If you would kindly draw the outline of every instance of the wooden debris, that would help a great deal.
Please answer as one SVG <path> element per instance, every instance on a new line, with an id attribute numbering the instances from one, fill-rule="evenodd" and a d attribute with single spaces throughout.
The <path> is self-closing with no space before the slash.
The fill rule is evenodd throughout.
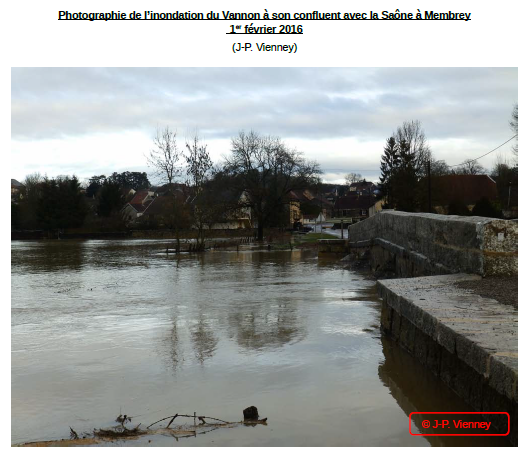
<path id="1" fill-rule="evenodd" d="M 79 439 L 79 437 L 76 431 L 71 428 L 73 427 L 69 427 L 70 429 L 70 438 L 74 440 L 75 439 Z"/>
<path id="2" fill-rule="evenodd" d="M 77 432 L 70 426 L 70 440 L 45 441 L 26 443 L 17 446 L 36 446 L 41 447 L 45 446 L 94 445 L 107 441 L 136 438 L 147 435 L 164 435 L 171 436 L 177 439 L 205 434 L 220 428 L 234 428 L 240 425 L 253 426 L 258 424 L 267 425 L 267 418 L 259 419 L 258 411 L 256 407 L 252 406 L 244 410 L 244 420 L 237 422 L 231 422 L 212 417 L 199 415 L 195 411 L 193 415 L 177 413 L 154 422 L 142 429 L 140 422 L 135 428 L 127 428 L 125 424 L 132 421 L 132 417 L 120 414 L 115 421 L 121 424 L 114 427 L 106 428 L 94 429 L 92 433 L 84 433 L 81 439 Z M 171 426 L 178 417 L 190 418 L 194 420 L 192 425 L 180 425 L 172 428 Z M 164 428 L 150 429 L 153 425 L 171 419 Z M 200 423 L 196 424 L 197 419 Z"/>

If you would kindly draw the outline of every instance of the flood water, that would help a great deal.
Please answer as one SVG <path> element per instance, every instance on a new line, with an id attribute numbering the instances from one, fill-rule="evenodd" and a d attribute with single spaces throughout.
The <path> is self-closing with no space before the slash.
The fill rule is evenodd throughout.
<path id="1" fill-rule="evenodd" d="M 367 273 L 344 269 L 337 260 L 318 260 L 315 251 L 220 251 L 177 256 L 164 254 L 167 241 L 124 240 L 118 241 L 86 241 L 12 242 L 11 315 L 12 357 L 12 443 L 68 438 L 72 426 L 78 433 L 112 425 L 119 414 L 133 415 L 133 423 L 146 425 L 175 413 L 207 415 L 230 421 L 242 420 L 242 410 L 253 404 L 268 421 L 268 426 L 225 428 L 192 438 L 152 437 L 117 443 L 130 445 L 217 446 L 417 446 L 440 445 L 506 445 L 501 438 L 410 436 L 408 413 L 415 411 L 468 411 L 472 410 L 379 331 L 380 305 L 373 282 Z"/>

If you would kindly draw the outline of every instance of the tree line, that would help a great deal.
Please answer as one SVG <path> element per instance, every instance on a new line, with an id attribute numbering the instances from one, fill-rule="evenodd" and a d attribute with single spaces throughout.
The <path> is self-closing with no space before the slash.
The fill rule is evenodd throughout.
<path id="1" fill-rule="evenodd" d="M 303 154 L 295 149 L 289 147 L 278 137 L 261 135 L 252 130 L 247 133 L 243 131 L 231 140 L 230 154 L 226 155 L 220 165 L 215 166 L 206 145 L 195 136 L 192 141 L 185 143 L 185 149 L 181 149 L 177 142 L 177 133 L 167 127 L 158 131 L 154 140 L 155 147 L 148 156 L 148 161 L 160 177 L 168 186 L 168 194 L 172 199 L 173 213 L 175 221 L 176 238 L 179 238 L 179 223 L 185 222 L 185 215 L 193 224 L 193 228 L 197 230 L 199 246 L 203 243 L 205 227 L 211 222 L 229 215 L 239 209 L 248 208 L 257 224 L 257 238 L 262 241 L 265 228 L 286 225 L 286 206 L 289 202 L 288 197 L 291 191 L 308 187 L 318 182 L 321 171 L 317 163 L 305 160 Z M 179 186 L 180 179 L 184 179 L 184 188 Z"/>
<path id="2" fill-rule="evenodd" d="M 95 226 L 104 230 L 115 230 L 124 228 L 119 212 L 130 197 L 126 191 L 139 188 L 147 188 L 151 186 L 145 172 L 127 172 L 114 173 L 108 177 L 101 175 L 91 177 L 85 189 L 76 176 L 60 176 L 52 178 L 35 173 L 28 175 L 24 180 L 20 199 L 11 203 L 12 213 L 12 229 L 39 229 L 47 231 L 60 230 L 84 227 L 94 228 Z"/>
<path id="3" fill-rule="evenodd" d="M 380 192 L 386 208 L 410 212 L 434 212 L 433 199 L 438 197 L 440 185 L 437 178 L 446 175 L 478 175 L 489 174 L 497 183 L 498 201 L 494 202 L 482 197 L 471 212 L 462 199 L 456 199 L 446 205 L 449 214 L 467 215 L 471 213 L 476 215 L 498 217 L 502 216 L 501 209 L 516 205 L 511 196 L 512 186 L 516 187 L 518 179 L 517 156 L 517 143 L 512 147 L 516 157 L 514 164 L 507 158 L 499 155 L 490 173 L 475 159 L 468 159 L 457 166 L 450 168 L 444 160 L 436 160 L 433 156 L 420 121 L 415 120 L 403 122 L 386 141 L 380 164 Z M 510 127 L 517 137 L 518 125 L 518 108 L 515 104 L 510 121 Z"/>
<path id="4" fill-rule="evenodd" d="M 214 164 L 207 145 L 197 135 L 180 146 L 177 131 L 167 128 L 157 130 L 153 143 L 153 148 L 146 157 L 162 186 L 158 191 L 165 226 L 174 230 L 178 245 L 182 229 L 194 229 L 200 248 L 204 242 L 206 230 L 214 223 L 231 217 L 244 208 L 248 208 L 257 224 L 257 238 L 262 241 L 265 228 L 286 226 L 290 192 L 317 184 L 321 171 L 317 163 L 305 160 L 303 154 L 276 137 L 261 135 L 253 131 L 241 132 L 231 140 L 230 151 L 219 165 Z M 148 189 L 151 185 L 145 172 L 116 172 L 109 176 L 97 175 L 90 178 L 84 194 L 77 176 L 42 177 L 38 174 L 27 175 L 21 199 L 12 205 L 12 229 L 40 229 L 51 231 L 84 226 L 104 230 L 125 228 L 125 223 L 121 212 L 128 199 L 128 191 Z"/>

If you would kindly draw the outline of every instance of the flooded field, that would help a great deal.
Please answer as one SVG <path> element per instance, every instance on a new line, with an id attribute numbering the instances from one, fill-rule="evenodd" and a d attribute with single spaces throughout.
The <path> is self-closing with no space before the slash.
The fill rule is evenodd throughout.
<path id="1" fill-rule="evenodd" d="M 506 445 L 503 439 L 463 437 L 448 438 L 411 436 L 408 431 L 408 413 L 415 411 L 468 411 L 472 410 L 400 349 L 379 333 L 380 306 L 373 281 L 364 273 L 344 269 L 335 260 L 318 260 L 314 251 L 220 251 L 178 256 L 164 254 L 167 241 L 118 241 L 88 241 L 12 242 L 12 371 L 12 444 L 69 437 L 71 427 L 79 433 L 112 425 L 119 414 L 133 416 L 132 424 L 148 425 L 168 415 L 200 413 L 232 421 L 241 420 L 243 409 L 253 404 L 268 421 L 267 426 L 224 428 L 193 438 L 147 437 L 112 444 L 143 445 L 252 446 L 417 446 L 440 445 Z"/>

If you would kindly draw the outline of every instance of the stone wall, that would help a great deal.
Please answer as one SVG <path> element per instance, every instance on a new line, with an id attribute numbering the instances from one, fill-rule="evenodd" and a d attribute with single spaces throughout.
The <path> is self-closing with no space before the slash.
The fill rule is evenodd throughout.
<path id="1" fill-rule="evenodd" d="M 371 248 L 372 268 L 388 266 L 393 267 L 397 276 L 413 276 L 442 274 L 463 272 L 483 275 L 517 275 L 518 265 L 518 226 L 517 222 L 481 217 L 465 217 L 420 213 L 411 213 L 391 211 L 384 211 L 363 221 L 349 226 L 349 241 L 352 248 Z"/>
<path id="2" fill-rule="evenodd" d="M 348 243 L 347 239 L 319 239 L 318 242 L 318 251 L 320 254 L 325 253 L 341 254 L 344 255 L 349 252 Z"/>
<path id="3" fill-rule="evenodd" d="M 379 281 L 378 290 L 383 302 L 381 317 L 381 329 L 476 410 L 490 412 L 502 411 L 510 413 L 510 441 L 517 446 L 518 434 L 518 401 L 517 312 L 511 307 L 466 292 L 453 286 L 454 282 L 474 278 L 479 276 L 457 274 L 453 275 Z M 505 418 L 499 414 L 488 417 L 500 431 L 506 430 Z"/>

